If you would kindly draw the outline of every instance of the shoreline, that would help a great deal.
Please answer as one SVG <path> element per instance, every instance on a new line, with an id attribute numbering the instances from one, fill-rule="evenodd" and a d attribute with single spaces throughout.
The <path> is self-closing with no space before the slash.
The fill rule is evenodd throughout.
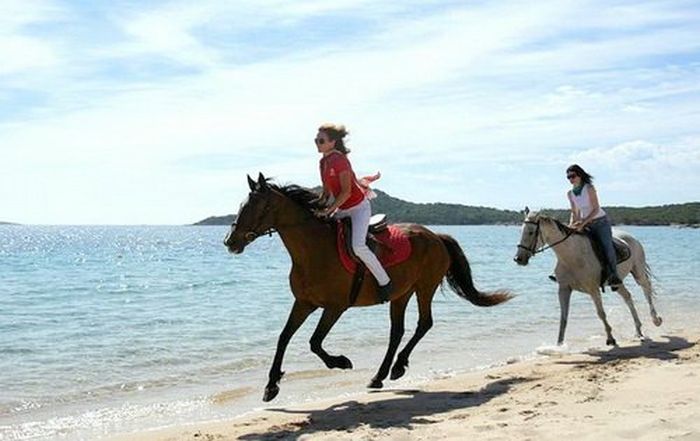
<path id="1" fill-rule="evenodd" d="M 174 427 L 121 434 L 105 438 L 111 441 L 135 440 L 140 441 L 218 440 L 341 439 L 465 439 L 472 436 L 481 439 L 615 439 L 700 439 L 700 333 L 684 333 L 687 335 L 665 336 L 642 342 L 633 340 L 622 343 L 620 347 L 587 350 L 583 353 L 555 354 L 429 381 L 409 388 L 391 388 L 295 405 L 277 406 L 272 402 L 265 410 L 253 410 L 242 415 L 221 421 L 178 425 Z"/>

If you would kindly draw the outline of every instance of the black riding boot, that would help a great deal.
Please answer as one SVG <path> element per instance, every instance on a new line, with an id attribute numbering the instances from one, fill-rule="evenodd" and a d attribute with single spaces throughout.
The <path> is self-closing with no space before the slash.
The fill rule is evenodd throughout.
<path id="1" fill-rule="evenodd" d="M 621 285 L 622 285 L 622 281 L 619 277 L 616 272 L 613 272 L 608 278 L 608 284 L 612 287 L 610 288 L 615 288 Z"/>
<path id="2" fill-rule="evenodd" d="M 384 303 L 388 301 L 389 301 L 390 295 L 393 288 L 393 285 L 391 281 L 385 285 L 379 286 L 377 292 L 377 298 L 380 303 Z"/>

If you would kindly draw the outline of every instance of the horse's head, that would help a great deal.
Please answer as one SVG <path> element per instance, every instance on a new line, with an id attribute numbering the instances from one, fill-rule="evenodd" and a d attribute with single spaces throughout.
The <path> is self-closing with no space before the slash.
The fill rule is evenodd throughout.
<path id="1" fill-rule="evenodd" d="M 523 212 L 525 218 L 522 226 L 521 239 L 517 247 L 517 251 L 514 260 L 518 265 L 527 265 L 531 257 L 535 255 L 538 248 L 543 245 L 542 235 L 540 233 L 540 228 L 541 214 L 537 211 L 530 211 L 527 206 Z"/>
<path id="2" fill-rule="evenodd" d="M 272 191 L 268 185 L 264 176 L 260 173 L 257 182 L 250 178 L 250 176 L 247 177 L 250 189 L 250 193 L 246 201 L 242 203 L 237 217 L 225 239 L 224 244 L 232 254 L 241 254 L 246 246 L 260 236 L 271 232 L 273 225 L 273 217 Z"/>

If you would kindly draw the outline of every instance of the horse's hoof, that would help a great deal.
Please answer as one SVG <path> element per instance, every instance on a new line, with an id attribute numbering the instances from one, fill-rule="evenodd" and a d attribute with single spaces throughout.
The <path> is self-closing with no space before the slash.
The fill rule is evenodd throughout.
<path id="1" fill-rule="evenodd" d="M 268 402 L 272 400 L 278 395 L 279 391 L 279 386 L 275 385 L 270 385 L 265 388 L 265 392 L 263 398 L 263 402 Z"/>
<path id="2" fill-rule="evenodd" d="M 657 316 L 658 317 L 653 318 L 653 322 L 656 327 L 657 325 L 657 327 L 661 325 L 663 321 L 662 318 Z"/>
<path id="3" fill-rule="evenodd" d="M 617 346 L 617 343 L 615 339 L 611 337 L 612 338 L 607 339 L 606 344 L 606 345 L 611 346 Z"/>
<path id="4" fill-rule="evenodd" d="M 373 389 L 379 389 L 383 388 L 383 382 L 380 380 L 375 378 L 371 380 L 367 387 Z"/>
<path id="5" fill-rule="evenodd" d="M 335 368 L 344 369 L 342 370 L 348 369 L 352 369 L 353 367 L 351 360 L 346 357 L 341 355 L 342 356 L 333 357 L 331 363 L 329 363 L 328 367 L 332 369 Z"/>
<path id="6" fill-rule="evenodd" d="M 392 369 L 390 377 L 391 380 L 396 380 L 400 378 L 404 375 L 406 371 L 405 366 L 396 364 Z"/>

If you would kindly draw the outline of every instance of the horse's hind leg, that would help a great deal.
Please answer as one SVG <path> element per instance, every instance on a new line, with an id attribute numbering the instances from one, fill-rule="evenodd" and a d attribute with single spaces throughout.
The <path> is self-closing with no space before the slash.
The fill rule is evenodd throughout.
<path id="1" fill-rule="evenodd" d="M 412 351 L 418 343 L 433 325 L 432 312 L 431 306 L 433 297 L 438 284 L 426 290 L 419 289 L 417 293 L 417 297 L 419 317 L 416 329 L 412 337 L 397 357 L 396 361 L 392 369 L 390 379 L 395 380 L 403 376 L 409 364 L 409 358 Z"/>
<path id="2" fill-rule="evenodd" d="M 618 345 L 612 335 L 612 330 L 607 320 L 606 314 L 604 310 L 602 302 L 601 295 L 599 291 L 590 293 L 592 298 L 595 305 L 597 314 L 601 320 L 604 324 L 605 329 L 607 336 L 606 345 Z"/>
<path id="3" fill-rule="evenodd" d="M 391 322 L 390 341 L 383 361 L 377 373 L 368 386 L 371 388 L 382 388 L 384 379 L 388 376 L 390 368 L 404 332 L 405 312 L 408 301 L 410 298 L 409 294 L 402 297 L 391 301 L 390 306 Z"/>
<path id="4" fill-rule="evenodd" d="M 310 340 L 311 351 L 318 355 L 321 358 L 328 368 L 352 369 L 352 362 L 346 357 L 342 355 L 336 356 L 329 355 L 322 347 L 322 343 L 332 327 L 343 313 L 345 309 L 332 309 L 328 308 L 323 310 L 322 316 Z"/>
<path id="5" fill-rule="evenodd" d="M 633 301 L 632 297 L 630 293 L 624 285 L 620 285 L 617 291 L 619 295 L 623 298 L 629 309 L 632 315 L 635 325 L 637 336 L 638 338 L 642 339 L 643 335 L 641 329 L 641 323 Z"/>
<path id="6" fill-rule="evenodd" d="M 635 264 L 631 271 L 635 280 L 642 288 L 650 309 L 650 313 L 653 322 L 656 326 L 660 326 L 662 323 L 662 318 L 658 315 L 653 302 L 653 290 L 648 270 L 645 264 Z"/>

